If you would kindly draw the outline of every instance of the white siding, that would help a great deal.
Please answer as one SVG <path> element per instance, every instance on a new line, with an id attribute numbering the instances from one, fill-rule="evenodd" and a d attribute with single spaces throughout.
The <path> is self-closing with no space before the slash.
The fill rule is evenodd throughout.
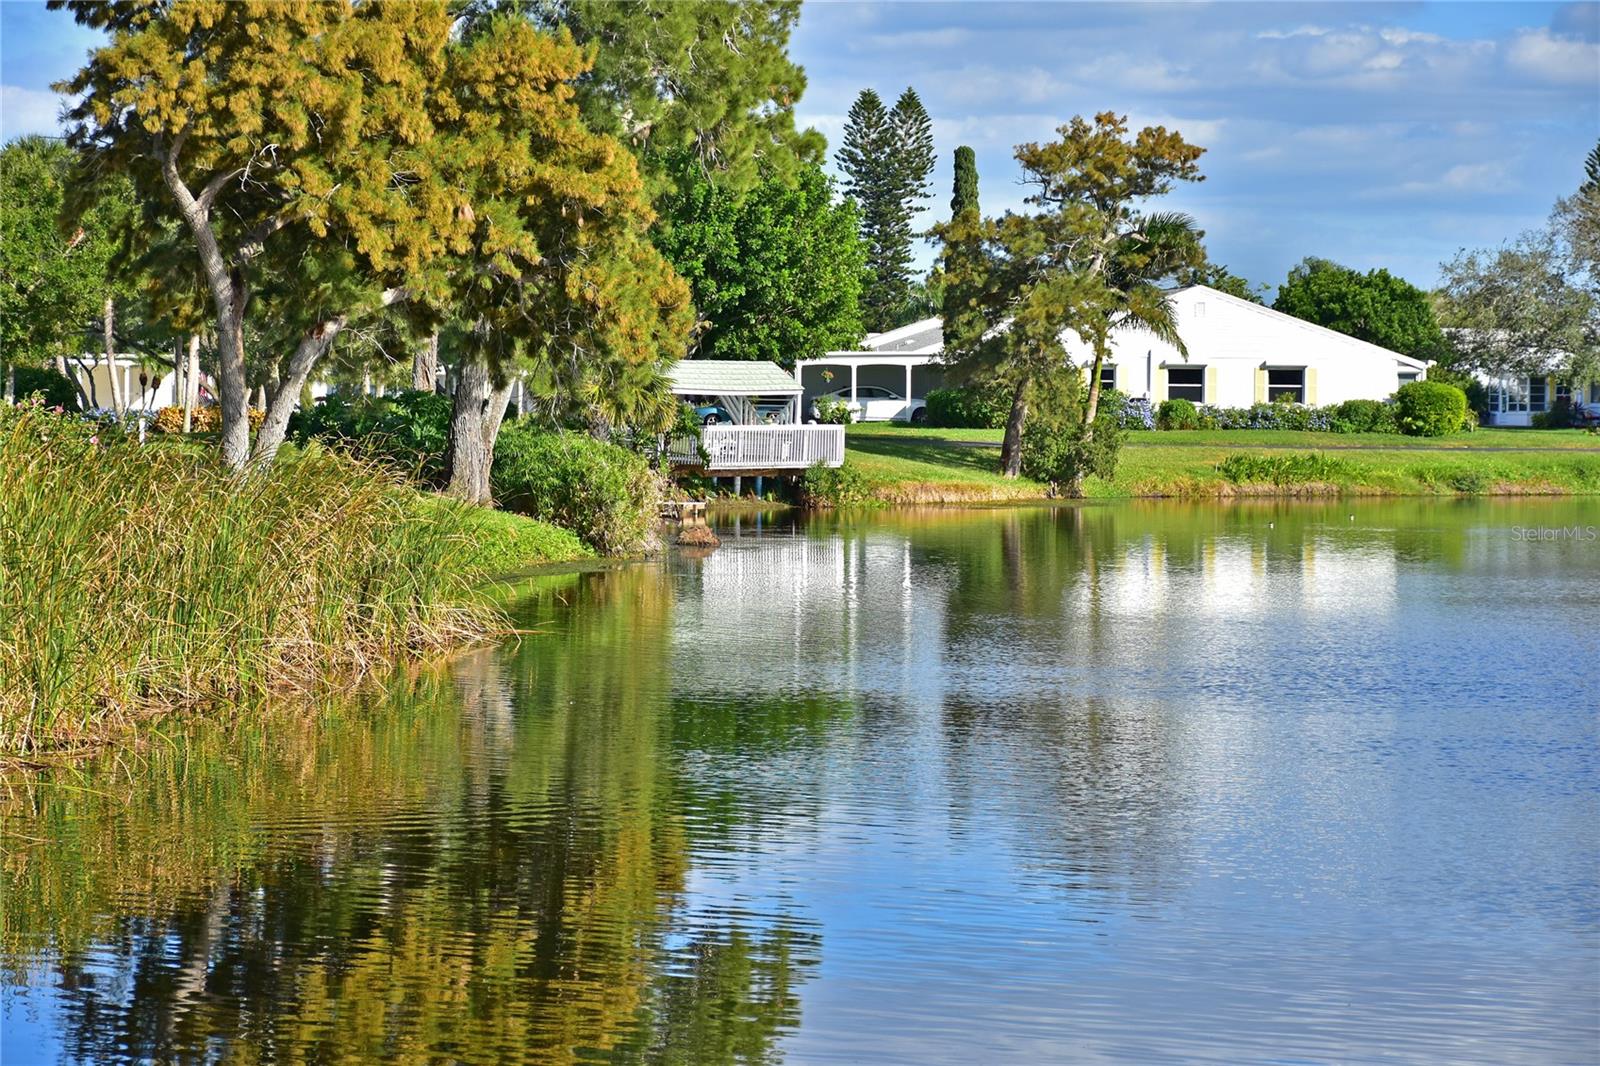
<path id="1" fill-rule="evenodd" d="M 1179 332 L 1189 353 L 1187 361 L 1171 346 L 1145 333 L 1125 331 L 1114 336 L 1111 359 L 1118 367 L 1118 386 L 1126 395 L 1160 398 L 1163 366 L 1202 366 L 1208 368 L 1205 403 L 1239 408 L 1256 402 L 1256 371 L 1263 367 L 1303 367 L 1315 372 L 1307 375 L 1308 388 L 1315 387 L 1309 401 L 1322 406 L 1356 398 L 1385 399 L 1398 388 L 1401 357 L 1396 353 L 1199 285 L 1171 294 L 1178 313 Z M 1068 347 L 1075 360 L 1087 365 L 1092 355 L 1072 336 Z"/>

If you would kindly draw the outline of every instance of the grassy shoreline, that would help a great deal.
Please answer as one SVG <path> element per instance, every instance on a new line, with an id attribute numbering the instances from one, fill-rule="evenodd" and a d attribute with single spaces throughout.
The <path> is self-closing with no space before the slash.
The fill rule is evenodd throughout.
<path id="1" fill-rule="evenodd" d="M 504 628 L 505 619 L 483 585 L 491 575 L 592 554 L 572 533 L 520 516 L 465 506 L 409 487 L 382 469 L 318 448 L 286 452 L 270 470 L 235 475 L 195 448 L 138 446 L 115 435 L 103 441 L 93 426 L 33 407 L 0 411 L 0 527 L 0 762 L 93 749 L 175 713 L 231 714 L 270 699 L 308 697 L 403 663 L 452 651 Z"/>
<path id="2" fill-rule="evenodd" d="M 1600 437 L 1572 430 L 1487 430 L 1445 438 L 1415 438 L 1381 434 L 1342 435 L 1271 430 L 1131 432 L 1114 479 L 1089 478 L 1085 495 L 1096 499 L 1145 498 L 1222 499 L 1240 497 L 1534 495 L 1579 495 L 1600 493 Z M 1049 486 L 1026 479 L 1004 479 L 998 472 L 999 430 L 943 430 L 867 424 L 849 427 L 846 459 L 867 478 L 873 498 L 887 504 L 951 504 L 1047 499 Z"/>

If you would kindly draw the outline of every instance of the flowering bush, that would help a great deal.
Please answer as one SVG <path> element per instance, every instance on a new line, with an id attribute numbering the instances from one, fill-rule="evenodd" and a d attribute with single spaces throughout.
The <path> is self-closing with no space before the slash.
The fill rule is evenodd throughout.
<path id="1" fill-rule="evenodd" d="M 1154 407 L 1147 397 L 1126 397 L 1119 393 L 1109 391 L 1103 395 L 1102 403 L 1114 413 L 1121 429 L 1156 429 L 1156 417 Z"/>

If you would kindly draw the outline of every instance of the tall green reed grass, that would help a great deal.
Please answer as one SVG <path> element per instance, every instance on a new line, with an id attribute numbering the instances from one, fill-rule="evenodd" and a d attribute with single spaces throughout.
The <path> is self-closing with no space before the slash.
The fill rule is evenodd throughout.
<path id="1" fill-rule="evenodd" d="M 426 654 L 481 635 L 492 622 L 491 610 L 472 595 L 472 573 L 458 565 L 469 535 L 463 511 L 434 505 L 376 468 L 315 448 L 283 456 L 269 470 L 233 474 L 196 449 L 173 443 L 139 445 L 32 405 L 0 409 L 0 753 L 37 752 L 101 740 L 140 716 L 183 707 L 229 706 L 287 690 L 309 690 L 333 677 L 354 676 L 409 655 Z"/>

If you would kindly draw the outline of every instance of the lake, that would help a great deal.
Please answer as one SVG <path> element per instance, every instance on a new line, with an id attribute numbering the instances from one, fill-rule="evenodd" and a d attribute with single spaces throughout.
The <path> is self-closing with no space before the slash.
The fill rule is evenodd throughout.
<path id="1" fill-rule="evenodd" d="M 323 715 L 251 712 L 238 724 L 197 725 L 65 773 L 10 780 L 6 811 L 0 1053 L 6 1063 L 720 1063 L 1357 1062 L 1588 1063 L 1600 1058 L 1600 500 L 1345 501 L 904 511 L 810 519 L 758 512 L 719 521 L 724 546 L 707 555 L 529 578 L 513 594 L 519 637 L 327 702 Z"/>

